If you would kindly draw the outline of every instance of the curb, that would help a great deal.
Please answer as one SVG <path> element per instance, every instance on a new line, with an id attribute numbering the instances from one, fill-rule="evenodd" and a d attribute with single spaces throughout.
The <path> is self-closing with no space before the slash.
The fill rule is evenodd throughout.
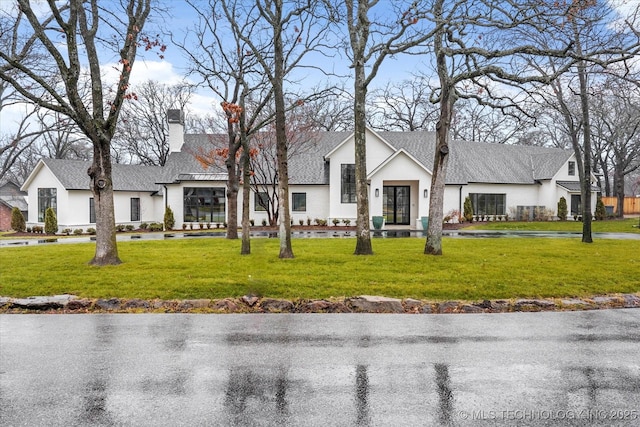
<path id="1" fill-rule="evenodd" d="M 462 301 L 433 301 L 410 299 L 399 299 L 364 295 L 355 297 L 312 300 L 306 299 L 290 300 L 265 298 L 249 294 L 239 298 L 211 299 L 172 300 L 154 300 L 110 298 L 106 299 L 89 299 L 71 295 L 37 296 L 25 298 L 0 297 L 0 313 L 48 313 L 52 314 L 89 313 L 267 313 L 384 313 L 407 314 L 497 313 L 521 312 L 577 311 L 625 308 L 640 308 L 640 293 L 595 296 L 590 298 L 519 299 L 487 300 L 474 302 Z"/>

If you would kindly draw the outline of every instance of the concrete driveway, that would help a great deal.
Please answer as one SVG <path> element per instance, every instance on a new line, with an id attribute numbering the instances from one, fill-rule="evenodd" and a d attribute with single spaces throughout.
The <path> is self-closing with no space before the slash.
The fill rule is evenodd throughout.
<path id="1" fill-rule="evenodd" d="M 152 426 L 282 426 L 551 425 L 639 425 L 640 419 L 640 309 L 578 312 L 442 315 L 318 315 L 192 315 L 188 314 L 44 315 L 0 315 L 0 426 L 38 425 L 57 426 L 111 425 Z"/>

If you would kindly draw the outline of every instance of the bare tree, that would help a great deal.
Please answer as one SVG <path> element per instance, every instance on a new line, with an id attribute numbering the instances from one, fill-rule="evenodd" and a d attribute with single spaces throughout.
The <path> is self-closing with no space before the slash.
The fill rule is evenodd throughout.
<path id="1" fill-rule="evenodd" d="M 575 155 L 581 188 L 582 222 L 582 242 L 589 243 L 593 242 L 592 231 L 591 195 L 592 191 L 591 177 L 592 173 L 592 140 L 593 135 L 589 102 L 590 98 L 590 87 L 597 75 L 609 69 L 616 63 L 622 63 L 638 54 L 640 43 L 640 34 L 635 27 L 636 23 L 629 20 L 618 21 L 615 27 L 611 25 L 616 15 L 610 4 L 604 2 L 576 1 L 571 3 L 562 15 L 562 19 L 549 27 L 554 33 L 553 38 L 559 37 L 570 42 L 571 50 L 566 53 L 571 60 L 570 66 L 559 71 L 556 58 L 549 58 L 543 62 L 540 57 L 529 63 L 542 73 L 552 73 L 565 75 L 564 79 L 553 82 L 551 97 L 546 96 L 546 102 L 560 112 L 569 135 Z M 640 5 L 631 16 L 638 16 Z M 572 108 L 576 103 L 580 108 Z"/>
<path id="2" fill-rule="evenodd" d="M 247 46 L 260 65 L 262 73 L 266 76 L 273 91 L 274 117 L 277 147 L 279 215 L 280 258 L 293 258 L 288 190 L 288 178 L 286 116 L 287 106 L 285 88 L 286 79 L 297 69 L 305 66 L 302 61 L 307 54 L 312 51 L 321 52 L 327 40 L 326 36 L 330 19 L 325 3 L 311 0 L 298 0 L 285 2 L 281 0 L 267 0 L 247 1 L 236 0 L 225 2 L 234 6 L 225 8 L 227 19 L 234 27 L 234 32 Z M 243 26 L 238 21 L 239 16 L 244 16 L 246 21 L 254 30 L 250 35 L 242 31 Z M 317 67 L 310 65 L 306 67 Z"/>
<path id="3" fill-rule="evenodd" d="M 356 247 L 354 255 L 373 255 L 369 222 L 369 204 L 366 163 L 366 104 L 368 88 L 384 60 L 389 56 L 405 52 L 432 38 L 433 30 L 429 30 L 422 25 L 422 19 L 426 12 L 426 5 L 419 1 L 408 2 L 399 1 L 384 5 L 388 9 L 384 11 L 386 19 L 379 14 L 372 23 L 370 13 L 374 13 L 373 8 L 378 4 L 378 0 L 344 0 L 349 43 L 345 49 L 354 74 L 354 127 L 356 198 L 357 202 L 356 233 Z"/>
<path id="4" fill-rule="evenodd" d="M 542 3 L 495 2 L 488 0 L 446 2 L 442 0 L 435 0 L 433 11 L 435 21 L 443 24 L 438 29 L 433 44 L 433 52 L 440 85 L 437 97 L 440 104 L 440 116 L 436 129 L 436 145 L 431 188 L 430 215 L 425 254 L 442 255 L 442 207 L 446 169 L 449 151 L 449 135 L 451 127 L 453 107 L 458 98 L 472 99 L 481 104 L 507 112 L 514 109 L 527 114 L 521 107 L 517 94 L 548 83 L 571 67 L 575 60 L 570 55 L 573 44 L 570 39 L 556 36 L 551 29 L 566 15 L 570 6 Z M 535 70 L 530 65 L 531 58 L 543 56 L 557 58 L 558 67 L 551 73 L 546 70 Z M 509 86 L 518 88 L 515 97 Z"/>
<path id="5" fill-rule="evenodd" d="M 93 144 L 93 162 L 88 172 L 95 199 L 97 237 L 95 257 L 90 262 L 94 265 L 119 264 L 115 231 L 111 154 L 111 142 L 123 102 L 130 95 L 128 84 L 139 44 L 154 45 L 155 41 L 143 38 L 141 32 L 151 11 L 151 0 L 126 0 L 108 3 L 109 9 L 96 0 L 69 0 L 65 2 L 47 2 L 47 12 L 35 10 L 29 0 L 17 0 L 19 12 L 7 27 L 0 28 L 0 34 L 13 40 L 10 50 L 0 50 L 0 79 L 10 83 L 20 95 L 43 108 L 58 112 L 72 119 Z M 115 88 L 106 87 L 101 66 L 104 52 L 114 52 L 119 63 Z M 88 84 L 91 89 L 90 100 L 82 99 L 84 85 L 82 69 L 88 68 Z"/>
<path id="6" fill-rule="evenodd" d="M 616 77 L 609 77 L 597 92 L 592 95 L 590 101 L 590 107 L 592 111 L 594 134 L 593 157 L 603 168 L 604 178 L 609 188 L 608 180 L 609 164 L 613 170 L 613 184 L 614 194 L 617 198 L 617 217 L 624 217 L 625 177 L 632 173 L 640 168 L 640 103 L 640 95 L 638 87 Z"/>
<path id="7" fill-rule="evenodd" d="M 194 90 L 192 86 L 186 83 L 168 85 L 152 80 L 148 80 L 139 84 L 130 86 L 131 99 L 124 102 L 112 144 L 112 152 L 121 156 L 122 163 L 127 163 L 162 166 L 166 163 L 170 150 L 168 138 L 168 124 L 166 114 L 169 109 L 185 110 Z"/>
<path id="8" fill-rule="evenodd" d="M 412 131 L 425 130 L 430 131 L 434 130 L 437 116 L 437 107 L 430 102 L 432 93 L 434 89 L 430 84 L 430 78 L 426 76 L 414 76 L 413 78 L 394 83 L 388 83 L 386 87 L 371 91 L 369 102 L 371 106 L 368 116 L 368 123 L 374 129 L 389 131 Z"/>

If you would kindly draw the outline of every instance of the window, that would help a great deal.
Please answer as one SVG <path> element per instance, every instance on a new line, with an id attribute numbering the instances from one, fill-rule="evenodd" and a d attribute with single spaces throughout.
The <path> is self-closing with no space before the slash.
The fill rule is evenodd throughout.
<path id="1" fill-rule="evenodd" d="M 575 176 L 575 161 L 569 161 L 568 164 L 568 175 L 571 176 Z"/>
<path id="2" fill-rule="evenodd" d="M 341 164 L 341 203 L 356 203 L 356 185 L 355 168 L 355 164 Z"/>
<path id="3" fill-rule="evenodd" d="M 267 192 L 255 192 L 254 195 L 254 211 L 261 212 L 265 212 L 267 209 L 269 201 L 269 197 Z"/>
<path id="4" fill-rule="evenodd" d="M 94 223 L 96 222 L 95 207 L 95 201 L 93 197 L 92 196 L 89 200 L 89 223 Z"/>
<path id="5" fill-rule="evenodd" d="M 140 221 L 140 198 L 131 198 L 131 221 Z"/>
<path id="6" fill-rule="evenodd" d="M 57 214 L 57 190 L 54 188 L 38 188 L 38 222 L 44 222 L 45 218 L 45 212 L 47 208 L 51 207 Z"/>
<path id="7" fill-rule="evenodd" d="M 217 187 L 184 187 L 184 209 L 183 222 L 214 222 L 221 223 L 226 221 L 225 212 L 225 189 Z"/>
<path id="8" fill-rule="evenodd" d="M 474 215 L 505 215 L 506 194 L 494 194 L 474 193 L 470 193 L 469 196 L 472 203 Z"/>
<path id="9" fill-rule="evenodd" d="M 302 212 L 306 211 L 306 193 L 292 193 L 292 211 L 295 211 Z"/>

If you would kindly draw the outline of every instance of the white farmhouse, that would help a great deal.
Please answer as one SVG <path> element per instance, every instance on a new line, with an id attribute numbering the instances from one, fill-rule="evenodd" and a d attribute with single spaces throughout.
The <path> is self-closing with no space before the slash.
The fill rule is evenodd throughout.
<path id="1" fill-rule="evenodd" d="M 475 215 L 533 215 L 536 207 L 556 211 L 560 197 L 566 197 L 570 215 L 580 215 L 580 186 L 573 151 L 538 147 L 451 141 L 443 211 L 463 211 L 464 198 L 471 197 Z M 165 167 L 114 164 L 113 171 L 116 224 L 139 226 L 143 222 L 163 222 L 165 207 L 170 206 L 174 213 L 177 229 L 192 223 L 224 223 L 227 217 L 226 172 L 222 167 L 203 167 L 194 154 L 211 148 L 211 136 L 184 134 L 182 115 L 178 110 L 169 110 L 170 154 Z M 367 166 L 369 185 L 370 215 L 384 217 L 386 225 L 397 225 L 412 229 L 422 229 L 421 217 L 429 217 L 428 205 L 435 143 L 435 132 L 375 132 L 367 129 Z M 291 215 L 294 224 L 309 219 L 351 219 L 353 224 L 356 217 L 354 142 L 353 134 L 348 132 L 323 132 L 289 160 L 289 184 Z M 28 193 L 28 225 L 43 225 L 45 209 L 50 206 L 56 208 L 59 228 L 84 229 L 95 226 L 95 215 L 87 172 L 90 162 L 67 160 L 44 159 L 39 162 L 21 188 Z M 255 200 L 262 195 L 253 193 L 250 198 L 250 217 L 259 225 L 268 215 Z M 592 212 L 595 208 L 597 188 L 593 188 Z M 242 205 L 240 193 L 238 203 L 240 211 Z"/>

